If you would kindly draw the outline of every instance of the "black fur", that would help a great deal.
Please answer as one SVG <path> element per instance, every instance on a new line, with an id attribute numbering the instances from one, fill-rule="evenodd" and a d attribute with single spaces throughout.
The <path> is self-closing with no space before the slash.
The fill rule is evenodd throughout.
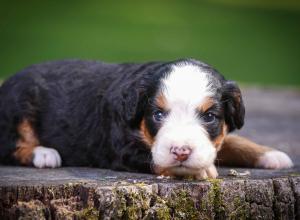
<path id="1" fill-rule="evenodd" d="M 239 129 L 244 125 L 245 109 L 240 89 L 239 88 L 235 82 L 231 81 L 225 81 L 223 85 L 223 93 L 222 100 L 224 104 L 225 120 L 225 121 L 228 126 L 228 131 L 230 132 L 236 129 Z"/>
<path id="2" fill-rule="evenodd" d="M 223 99 L 227 113 L 226 121 L 230 126 L 230 130 L 242 127 L 243 110 L 242 103 L 237 103 L 234 94 L 239 91 L 232 83 L 227 84 L 222 76 L 208 65 L 195 60 L 182 60 L 168 63 L 156 62 L 141 64 L 109 64 L 93 61 L 67 60 L 34 65 L 25 69 L 8 79 L 0 88 L 0 164 L 17 164 L 12 156 L 18 136 L 17 131 L 18 124 L 25 118 L 30 121 L 39 139 L 42 146 L 56 148 L 62 157 L 63 166 L 91 166 L 129 171 L 150 172 L 151 154 L 149 147 L 139 138 L 139 127 L 142 119 L 149 109 L 149 102 L 159 88 L 159 80 L 170 72 L 170 65 L 187 62 L 200 66 L 210 72 L 213 79 L 224 83 L 225 87 Z"/>

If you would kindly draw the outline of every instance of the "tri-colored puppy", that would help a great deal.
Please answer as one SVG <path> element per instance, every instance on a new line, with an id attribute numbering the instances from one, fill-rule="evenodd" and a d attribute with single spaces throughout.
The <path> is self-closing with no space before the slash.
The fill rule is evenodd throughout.
<path id="1" fill-rule="evenodd" d="M 240 90 L 234 82 L 228 81 L 213 68 L 200 61 L 187 59 L 171 62 L 155 62 L 140 64 L 110 64 L 92 61 L 68 60 L 35 65 L 25 69 L 4 82 L 0 90 L 0 164 L 15 164 L 32 165 L 38 168 L 68 166 L 90 166 L 120 170 L 143 172 L 153 172 L 160 175 L 181 176 L 192 175 L 198 179 L 209 177 L 215 178 L 218 174 L 214 164 L 217 157 L 219 164 L 276 169 L 292 167 L 292 161 L 285 153 L 255 144 L 241 137 L 230 135 L 228 133 L 243 126 L 245 110 Z"/>

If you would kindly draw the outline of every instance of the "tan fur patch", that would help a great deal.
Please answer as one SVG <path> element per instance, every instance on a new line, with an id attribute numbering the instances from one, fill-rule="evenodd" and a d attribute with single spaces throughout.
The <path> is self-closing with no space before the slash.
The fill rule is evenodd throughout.
<path id="1" fill-rule="evenodd" d="M 160 167 L 157 165 L 156 164 L 153 168 L 154 173 L 158 175 L 165 176 L 174 177 L 174 173 L 173 175 L 168 168 L 164 168 Z"/>
<path id="2" fill-rule="evenodd" d="M 167 101 L 165 96 L 161 93 L 156 97 L 155 101 L 157 106 L 162 109 L 165 110 L 167 109 Z"/>
<path id="3" fill-rule="evenodd" d="M 17 130 L 19 135 L 19 139 L 17 141 L 16 145 L 17 149 L 14 153 L 14 157 L 22 164 L 30 164 L 32 160 L 32 154 L 35 147 L 39 145 L 39 141 L 35 134 L 35 133 L 30 123 L 27 119 L 24 119 L 18 126 Z"/>
<path id="4" fill-rule="evenodd" d="M 151 148 L 154 142 L 154 138 L 151 135 L 146 125 L 145 120 L 146 119 L 143 119 L 140 126 L 140 133 L 143 140 L 149 147 L 150 148 Z"/>
<path id="5" fill-rule="evenodd" d="M 204 102 L 200 105 L 197 107 L 197 110 L 201 112 L 205 112 L 214 105 L 215 102 L 214 101 L 212 98 L 208 97 L 209 98 L 206 98 Z"/>
<path id="6" fill-rule="evenodd" d="M 272 150 L 271 148 L 265 146 L 259 145 L 245 138 L 235 135 L 229 135 L 225 137 L 223 144 L 220 151 L 218 152 L 217 159 L 217 164 L 222 165 L 231 166 L 254 167 L 255 167 L 258 160 L 260 156 L 261 156 L 266 152 Z"/>
<path id="7" fill-rule="evenodd" d="M 213 142 L 215 147 L 216 147 L 217 151 L 219 151 L 220 150 L 225 138 L 227 134 L 227 127 L 225 123 L 223 123 L 222 126 L 222 131 L 219 136 L 217 136 Z"/>

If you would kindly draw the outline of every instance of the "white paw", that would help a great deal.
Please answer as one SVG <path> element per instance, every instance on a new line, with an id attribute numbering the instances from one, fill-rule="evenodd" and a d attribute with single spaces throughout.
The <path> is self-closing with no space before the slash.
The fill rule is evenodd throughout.
<path id="1" fill-rule="evenodd" d="M 59 154 L 55 149 L 51 148 L 47 148 L 42 146 L 39 146 L 35 148 L 33 152 L 34 157 L 33 158 L 33 165 L 38 168 L 44 168 L 48 167 L 53 168 L 60 167 L 61 165 L 61 158 Z"/>
<path id="2" fill-rule="evenodd" d="M 273 169 L 280 169 L 289 168 L 293 167 L 293 163 L 289 156 L 285 153 L 280 151 L 274 150 L 273 151 L 269 151 L 263 154 L 259 159 L 256 166 L 260 168 Z"/>
<path id="3" fill-rule="evenodd" d="M 211 165 L 211 166 L 205 169 L 203 169 L 199 170 L 199 172 L 196 176 L 195 175 L 196 179 L 200 180 L 209 178 L 213 178 L 215 179 L 218 175 L 217 169 L 216 169 L 215 165 Z"/>

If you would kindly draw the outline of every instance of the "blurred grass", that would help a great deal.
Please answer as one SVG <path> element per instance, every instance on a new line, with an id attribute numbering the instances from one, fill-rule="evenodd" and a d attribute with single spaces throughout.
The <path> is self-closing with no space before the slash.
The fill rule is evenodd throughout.
<path id="1" fill-rule="evenodd" d="M 1 1 L 0 10 L 0 78 L 4 78 L 31 64 L 49 60 L 69 58 L 95 59 L 111 62 L 161 60 L 171 60 L 186 57 L 193 57 L 209 63 L 218 69 L 228 78 L 246 83 L 288 85 L 300 86 L 300 1 L 291 0 L 283 1 L 218 0 L 206 1 L 187 0 L 141 1 L 136 0 L 120 1 L 56 1 L 47 1 L 29 0 L 27 1 Z"/>

